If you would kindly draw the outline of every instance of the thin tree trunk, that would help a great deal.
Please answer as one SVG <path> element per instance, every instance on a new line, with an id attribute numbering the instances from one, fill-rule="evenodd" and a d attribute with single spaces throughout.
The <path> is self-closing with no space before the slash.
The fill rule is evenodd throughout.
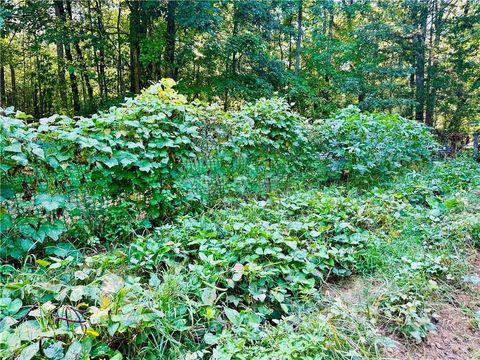
<path id="1" fill-rule="evenodd" d="M 57 88 L 63 108 L 68 108 L 67 94 L 64 88 L 66 82 L 65 77 L 65 61 L 63 41 L 63 23 L 62 26 L 62 31 L 56 37 L 57 66 Z M 55 0 L 53 3 L 56 17 L 61 21 L 61 13 L 63 10 L 63 2 L 60 0 Z"/>
<path id="2" fill-rule="evenodd" d="M 71 50 L 69 41 L 68 40 L 63 43 L 65 50 L 65 57 L 68 62 L 71 65 L 71 69 L 69 70 L 69 74 L 73 103 L 73 110 L 76 115 L 80 110 L 80 100 L 78 88 L 77 79 L 73 65 L 73 58 Z M 55 6 L 56 14 L 60 22 L 62 37 L 67 36 L 66 21 L 66 17 L 63 0 L 54 0 Z"/>
<path id="3" fill-rule="evenodd" d="M 428 46 L 427 69 L 427 76 L 425 84 L 425 94 L 426 92 L 425 101 L 425 123 L 431 127 L 433 120 L 433 100 L 432 96 L 433 82 L 433 48 L 433 32 L 434 34 L 433 26 L 436 16 L 436 0 L 434 0 L 434 5 L 432 11 L 432 25 L 429 32 L 428 39 L 429 37 Z"/>
<path id="4" fill-rule="evenodd" d="M 80 110 L 80 100 L 76 74 L 73 65 L 71 70 L 69 70 L 69 76 L 71 85 L 73 104 L 74 114 L 78 114 Z M 65 43 L 65 52 L 66 58 L 69 63 L 73 64 L 73 58 L 69 42 Z"/>
<path id="5" fill-rule="evenodd" d="M 427 99 L 426 108 L 426 124 L 432 126 L 434 125 L 434 115 L 436 102 L 437 82 L 436 84 L 437 79 L 439 64 L 439 60 L 436 52 L 439 48 L 441 36 L 443 21 L 443 16 L 445 12 L 446 6 L 443 2 L 443 0 L 440 0 L 440 6 L 435 0 L 435 6 L 436 10 L 434 26 L 435 26 L 435 37 L 433 45 L 431 50 L 432 54 L 431 59 L 431 66 L 429 70 L 430 84 L 429 94 Z"/>
<path id="6" fill-rule="evenodd" d="M 169 0 L 167 6 L 167 24 L 166 39 L 165 58 L 167 62 L 167 67 L 168 69 L 167 73 L 169 77 L 176 80 L 177 78 L 178 71 L 177 67 L 175 63 L 175 51 L 176 31 L 175 16 L 176 4 L 176 0 Z"/>
<path id="7" fill-rule="evenodd" d="M 0 64 L 0 107 L 6 107 L 6 96 L 5 77 L 5 70 L 3 64 Z"/>
<path id="8" fill-rule="evenodd" d="M 16 77 L 15 68 L 12 63 L 11 65 L 10 63 L 10 69 L 11 85 L 12 95 L 11 102 L 12 106 L 16 107 L 17 105 L 17 96 Z"/>
<path id="9" fill-rule="evenodd" d="M 237 37 L 239 31 L 239 27 L 238 10 L 235 4 L 234 3 L 233 23 L 233 30 L 232 34 L 234 38 Z M 236 73 L 238 69 L 238 64 L 237 53 L 235 49 L 232 53 L 232 58 L 231 69 L 232 75 Z"/>
<path id="10" fill-rule="evenodd" d="M 39 119 L 41 110 L 39 107 L 39 95 L 41 90 L 40 89 L 39 72 L 40 74 L 39 67 L 39 62 L 38 55 L 35 55 L 35 76 L 31 78 L 34 83 L 33 86 L 34 91 L 33 98 L 34 117 Z"/>
<path id="11" fill-rule="evenodd" d="M 93 55 L 96 73 L 96 81 L 99 89 L 100 97 L 102 100 L 104 97 L 103 85 L 101 81 L 100 71 L 99 58 L 97 52 L 97 47 L 95 44 L 93 47 Z M 87 0 L 87 15 L 90 26 L 91 30 L 92 29 L 96 28 L 93 18 L 92 13 L 92 7 L 91 0 Z"/>
<path id="12" fill-rule="evenodd" d="M 129 36 L 130 46 L 130 91 L 133 93 L 139 93 L 141 88 L 141 75 L 140 52 L 141 21 L 140 16 L 141 6 L 142 6 L 141 2 L 132 0 L 127 2 L 130 9 L 129 21 L 130 25 L 130 32 Z"/>
<path id="13" fill-rule="evenodd" d="M 291 70 L 292 66 L 292 32 L 293 34 L 292 27 L 292 16 L 290 16 L 289 19 L 289 39 L 288 58 L 288 70 Z"/>
<path id="14" fill-rule="evenodd" d="M 303 9 L 303 0 L 298 0 L 298 4 L 297 25 L 297 31 L 296 46 L 295 67 L 295 76 L 297 80 L 298 80 L 300 73 L 301 50 L 302 38 L 302 31 Z"/>
<path id="15" fill-rule="evenodd" d="M 82 70 L 82 74 L 81 75 L 84 81 L 87 91 L 89 101 L 92 102 L 94 101 L 93 95 L 93 91 L 88 74 L 88 71 L 85 59 L 78 40 L 77 38 L 74 38 L 73 41 L 78 60 Z M 66 8 L 69 20 L 72 20 L 72 15 L 71 0 L 66 0 Z"/>
<path id="16" fill-rule="evenodd" d="M 427 4 L 421 4 L 419 19 L 416 32 L 413 36 L 415 57 L 415 98 L 416 102 L 415 113 L 415 118 L 417 121 L 424 122 L 425 95 L 425 45 L 427 25 L 427 19 L 428 11 Z"/>
<path id="17" fill-rule="evenodd" d="M 329 11 L 329 21 L 327 39 L 327 58 L 325 79 L 328 84 L 330 81 L 330 72 L 332 53 L 331 47 L 332 47 L 333 30 L 334 16 L 334 10 L 332 7 Z"/>
<path id="18" fill-rule="evenodd" d="M 116 27 L 117 29 L 117 61 L 117 96 L 123 96 L 124 92 L 123 72 L 122 67 L 121 41 L 120 35 L 121 31 L 120 27 L 121 23 L 121 17 L 122 9 L 121 2 L 119 5 L 117 19 Z"/>
<path id="19" fill-rule="evenodd" d="M 102 15 L 101 1 L 96 0 L 97 24 L 98 34 L 100 46 L 99 44 L 99 83 L 101 84 L 102 90 L 101 92 L 103 97 L 102 100 L 105 101 L 108 99 L 108 91 L 106 75 L 105 69 L 106 65 L 105 56 L 105 41 L 104 36 L 105 32 Z"/>

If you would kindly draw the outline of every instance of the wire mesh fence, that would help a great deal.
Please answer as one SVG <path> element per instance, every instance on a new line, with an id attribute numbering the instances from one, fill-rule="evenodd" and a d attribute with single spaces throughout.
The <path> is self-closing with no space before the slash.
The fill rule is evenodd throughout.
<path id="1" fill-rule="evenodd" d="M 180 181 L 181 187 L 203 204 L 210 205 L 225 197 L 231 196 L 246 197 L 267 194 L 273 191 L 282 190 L 307 183 L 315 183 L 319 184 L 331 178 L 325 159 L 312 166 L 296 164 L 294 159 L 280 159 L 274 160 L 270 158 L 256 159 L 245 157 L 239 157 L 229 160 L 224 160 L 220 157 L 205 157 L 196 159 L 184 164 L 184 170 Z"/>
<path id="2" fill-rule="evenodd" d="M 91 175 L 87 168 L 77 166 L 70 168 L 69 172 L 43 173 L 36 169 L 26 172 L 20 172 L 10 177 L 2 179 L 1 208 L 14 218 L 45 217 L 52 221 L 58 219 L 67 224 L 79 221 L 88 222 L 92 227 L 107 216 L 106 211 L 111 207 L 117 206 L 123 202 L 132 203 L 149 202 L 148 194 L 116 192 L 113 196 L 110 189 L 104 189 Z M 216 155 L 214 151 L 209 151 L 194 159 L 186 162 L 180 168 L 177 182 L 179 190 L 191 204 L 207 206 L 212 206 L 225 197 L 242 197 L 261 196 L 277 190 L 284 190 L 304 184 L 319 184 L 331 178 L 325 163 L 320 162 L 314 166 L 301 166 L 292 159 L 273 160 L 268 158 L 254 159 L 243 156 L 229 159 Z M 45 203 L 49 203 L 59 211 L 45 212 Z M 137 213 L 137 218 L 145 215 Z M 40 200 L 39 196 L 48 197 Z"/>

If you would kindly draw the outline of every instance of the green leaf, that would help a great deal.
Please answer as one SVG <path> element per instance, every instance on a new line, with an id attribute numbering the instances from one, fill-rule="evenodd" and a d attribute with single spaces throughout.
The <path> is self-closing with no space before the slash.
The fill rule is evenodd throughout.
<path id="1" fill-rule="evenodd" d="M 42 159 L 46 158 L 43 150 L 41 147 L 32 145 L 31 147 L 32 151 L 32 153 L 36 155 Z"/>
<path id="2" fill-rule="evenodd" d="M 62 234 L 66 231 L 66 228 L 63 222 L 59 220 L 56 220 L 52 223 L 48 222 L 42 223 L 39 229 L 39 232 L 41 232 L 50 238 L 55 241 L 57 241 Z"/>
<path id="3" fill-rule="evenodd" d="M 38 205 L 42 206 L 48 212 L 64 207 L 67 200 L 68 199 L 64 196 L 60 195 L 52 195 L 44 193 L 38 195 L 35 201 L 35 204 Z"/>
<path id="4" fill-rule="evenodd" d="M 0 214 L 0 233 L 4 233 L 13 227 L 12 217 L 8 214 Z"/>
<path id="5" fill-rule="evenodd" d="M 64 355 L 64 353 L 63 349 L 64 343 L 60 341 L 58 341 L 45 348 L 43 352 L 45 356 L 49 359 L 55 360 L 59 360 L 63 359 Z"/>
<path id="6" fill-rule="evenodd" d="M 69 347 L 66 354 L 65 355 L 64 360 L 77 360 L 82 358 L 83 348 L 82 344 L 80 342 L 76 341 L 69 346 Z"/>
<path id="7" fill-rule="evenodd" d="M 310 231 L 310 236 L 311 236 L 315 238 L 320 236 L 321 234 L 321 233 L 315 230 L 311 230 L 313 231 Z"/>
<path id="8" fill-rule="evenodd" d="M 40 266 L 45 268 L 49 266 L 52 263 L 46 260 L 41 259 L 37 259 L 34 261 L 40 265 Z"/>
<path id="9" fill-rule="evenodd" d="M 15 192 L 13 188 L 3 183 L 1 183 L 0 186 L 0 201 L 6 201 L 14 198 L 15 196 Z"/>
<path id="10" fill-rule="evenodd" d="M 121 353 L 117 351 L 110 359 L 111 360 L 122 360 L 123 358 L 122 354 Z"/>
<path id="11" fill-rule="evenodd" d="M 4 150 L 4 151 L 8 152 L 21 153 L 22 151 L 22 145 L 19 143 L 15 143 L 5 147 Z"/>
<path id="12" fill-rule="evenodd" d="M 103 158 L 99 160 L 109 168 L 111 168 L 117 165 L 118 165 L 118 160 L 115 158 Z"/>
<path id="13" fill-rule="evenodd" d="M 204 336 L 204 342 L 209 345 L 213 345 L 217 344 L 219 340 L 218 336 L 211 334 L 213 333 L 207 332 Z"/>
<path id="14" fill-rule="evenodd" d="M 216 297 L 216 290 L 212 288 L 208 287 L 206 288 L 204 288 L 201 298 L 203 303 L 203 305 L 213 305 L 215 301 Z"/>
<path id="15" fill-rule="evenodd" d="M 85 294 L 85 287 L 83 286 L 73 286 L 69 297 L 71 301 L 76 302 L 77 302 L 82 299 L 82 298 Z"/>
<path id="16" fill-rule="evenodd" d="M 240 320 L 240 316 L 239 312 L 234 309 L 233 309 L 226 307 L 224 308 L 224 312 L 226 316 L 231 323 L 235 325 L 239 325 Z"/>
<path id="17" fill-rule="evenodd" d="M 10 158 L 16 162 L 16 164 L 24 166 L 28 165 L 29 162 L 28 161 L 27 157 L 22 153 L 18 153 L 18 155 L 15 155 Z"/>
<path id="18" fill-rule="evenodd" d="M 146 172 L 150 172 L 153 168 L 153 163 L 150 162 L 146 160 L 142 160 L 135 163 L 135 165 L 137 165 L 139 167 L 140 171 Z"/>
<path id="19" fill-rule="evenodd" d="M 29 360 L 33 358 L 39 351 L 40 350 L 39 343 L 40 342 L 35 342 L 23 349 L 23 350 L 17 358 L 16 356 L 16 360 Z"/>
<path id="20" fill-rule="evenodd" d="M 8 315 L 14 315 L 20 310 L 22 306 L 22 302 L 21 299 L 17 298 L 10 303 L 6 309 L 7 311 Z"/>
<path id="21" fill-rule="evenodd" d="M 296 222 L 291 222 L 288 226 L 289 229 L 291 230 L 298 231 L 302 229 L 303 225 L 303 223 L 299 222 L 294 221 Z"/>

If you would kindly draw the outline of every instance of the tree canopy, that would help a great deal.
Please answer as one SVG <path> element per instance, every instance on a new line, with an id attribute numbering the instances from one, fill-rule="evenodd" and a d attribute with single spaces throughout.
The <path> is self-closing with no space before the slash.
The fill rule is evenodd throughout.
<path id="1" fill-rule="evenodd" d="M 0 9 L 0 101 L 3 107 L 12 105 L 36 117 L 60 113 L 72 115 L 86 115 L 115 104 L 161 78 L 170 77 L 178 82 L 178 89 L 190 99 L 197 98 L 221 103 L 225 109 L 236 108 L 241 103 L 276 94 L 287 97 L 302 114 L 312 117 L 325 117 L 335 110 L 353 103 L 367 111 L 396 111 L 405 116 L 451 132 L 468 130 L 469 123 L 479 117 L 480 95 L 480 3 L 470 0 L 244 0 L 240 1 L 112 0 L 5 0 Z"/>

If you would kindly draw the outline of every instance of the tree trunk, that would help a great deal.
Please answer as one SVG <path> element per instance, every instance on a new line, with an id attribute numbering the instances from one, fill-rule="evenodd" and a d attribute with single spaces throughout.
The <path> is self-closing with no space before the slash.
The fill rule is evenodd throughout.
<path id="1" fill-rule="evenodd" d="M 333 7 L 329 9 L 329 21 L 328 25 L 327 44 L 327 50 L 326 69 L 325 80 L 328 84 L 330 81 L 330 73 L 332 53 L 331 47 L 332 47 L 333 30 L 334 18 L 334 11 Z"/>
<path id="2" fill-rule="evenodd" d="M 5 78 L 5 72 L 3 64 L 0 64 L 0 107 L 6 107 L 6 97 Z"/>
<path id="3" fill-rule="evenodd" d="M 66 82 L 65 77 L 65 62 L 63 41 L 64 35 L 62 30 L 56 37 L 57 66 L 57 87 L 63 108 L 68 108 L 67 93 L 64 88 Z M 60 0 L 55 0 L 53 3 L 56 17 L 61 21 L 61 13 L 63 10 L 63 2 Z M 63 23 L 62 25 L 61 25 L 63 30 Z"/>
<path id="4" fill-rule="evenodd" d="M 133 93 L 139 93 L 141 88 L 141 75 L 140 52 L 141 24 L 141 8 L 142 4 L 140 1 L 136 1 L 132 0 L 127 3 L 130 9 L 129 21 L 130 25 L 130 32 L 129 36 L 130 46 L 130 91 Z"/>
<path id="5" fill-rule="evenodd" d="M 289 38 L 288 57 L 288 70 L 291 70 L 293 61 L 292 60 L 292 37 L 293 33 L 292 28 L 292 22 L 293 20 L 291 15 L 289 18 Z"/>
<path id="6" fill-rule="evenodd" d="M 433 112 L 434 102 L 432 90 L 433 90 L 433 55 L 434 57 L 433 50 L 434 52 L 433 45 L 433 30 L 431 26 L 429 33 L 428 53 L 427 68 L 427 74 L 425 90 L 426 95 L 425 104 L 425 124 L 432 127 L 433 121 Z M 434 6 L 432 17 L 435 17 L 436 6 Z"/>
<path id="7" fill-rule="evenodd" d="M 90 102 L 94 101 L 93 95 L 93 91 L 88 74 L 88 71 L 85 59 L 78 40 L 77 38 L 74 38 L 73 41 L 78 60 L 82 70 L 82 75 L 87 91 L 88 97 Z M 69 20 L 72 20 L 72 15 L 71 0 L 66 0 L 66 8 Z"/>
<path id="8" fill-rule="evenodd" d="M 167 7 L 167 23 L 166 38 L 165 59 L 167 62 L 167 72 L 168 76 L 175 80 L 177 79 L 178 69 L 175 63 L 175 49 L 176 33 L 175 14 L 176 4 L 176 0 L 169 0 Z"/>
<path id="9" fill-rule="evenodd" d="M 234 4 L 233 17 L 233 28 L 232 35 L 235 39 L 237 37 L 239 30 L 238 7 L 237 9 L 236 4 Z M 238 69 L 238 64 L 237 53 L 236 49 L 232 52 L 232 56 L 231 69 L 232 75 L 236 73 Z M 227 60 L 227 65 L 228 63 L 228 58 Z"/>
<path id="10" fill-rule="evenodd" d="M 11 86 L 12 94 L 11 101 L 11 105 L 15 107 L 17 106 L 16 99 L 17 101 L 17 97 L 16 78 L 15 68 L 12 63 L 11 65 L 10 63 L 10 68 Z"/>
<path id="11" fill-rule="evenodd" d="M 106 75 L 105 68 L 105 41 L 104 36 L 105 32 L 102 15 L 101 1 L 97 0 L 96 1 L 97 25 L 98 34 L 99 40 L 99 83 L 101 87 L 102 100 L 105 101 L 108 99 L 108 91 Z"/>
<path id="12" fill-rule="evenodd" d="M 68 40 L 63 43 L 65 50 L 65 57 L 69 64 L 70 64 L 69 75 L 72 94 L 73 104 L 73 110 L 76 115 L 80 110 L 80 101 L 76 75 L 75 73 L 75 69 L 73 66 L 73 59 L 72 55 L 69 41 Z M 66 17 L 63 0 L 54 0 L 55 7 L 55 11 L 56 15 L 60 22 L 62 39 L 67 36 L 66 21 Z"/>
<path id="13" fill-rule="evenodd" d="M 121 44 L 121 40 L 120 36 L 121 30 L 120 26 L 121 24 L 121 15 L 122 9 L 121 2 L 119 5 L 117 19 L 116 27 L 117 33 L 117 89 L 117 96 L 123 96 L 124 92 L 123 72 L 122 63 Z"/>
<path id="14" fill-rule="evenodd" d="M 440 6 L 435 0 L 435 14 L 434 29 L 435 37 L 431 51 L 431 65 L 429 69 L 429 93 L 427 98 L 426 107 L 426 115 L 425 120 L 427 125 L 432 126 L 434 125 L 434 114 L 436 102 L 437 83 L 437 78 L 439 66 L 439 61 L 438 57 L 436 53 L 439 48 L 443 23 L 443 16 L 445 12 L 447 6 L 443 0 L 440 0 Z"/>
<path id="15" fill-rule="evenodd" d="M 36 119 L 40 117 L 41 110 L 39 106 L 39 95 L 41 92 L 39 77 L 40 72 L 39 69 L 39 60 L 38 55 L 35 55 L 35 75 L 32 79 L 33 83 L 33 92 L 34 90 L 33 99 L 33 115 Z"/>
<path id="16" fill-rule="evenodd" d="M 413 45 L 415 56 L 415 99 L 416 103 L 415 110 L 415 119 L 423 123 L 424 119 L 425 97 L 425 45 L 427 25 L 427 19 L 428 11 L 427 4 L 420 3 L 421 8 L 419 15 L 416 32 L 413 37 Z"/>
<path id="17" fill-rule="evenodd" d="M 66 42 L 65 45 L 65 53 L 67 61 L 71 64 L 71 68 L 69 71 L 69 76 L 71 85 L 73 104 L 74 113 L 77 114 L 80 112 L 80 100 L 78 87 L 76 74 L 75 73 L 75 69 L 73 66 L 73 58 L 70 46 L 70 43 Z"/>
<path id="18" fill-rule="evenodd" d="M 303 0 L 298 0 L 298 4 L 297 25 L 297 31 L 296 46 L 295 67 L 295 76 L 297 80 L 298 80 L 300 73 L 301 48 L 302 38 L 302 31 L 303 9 Z"/>

